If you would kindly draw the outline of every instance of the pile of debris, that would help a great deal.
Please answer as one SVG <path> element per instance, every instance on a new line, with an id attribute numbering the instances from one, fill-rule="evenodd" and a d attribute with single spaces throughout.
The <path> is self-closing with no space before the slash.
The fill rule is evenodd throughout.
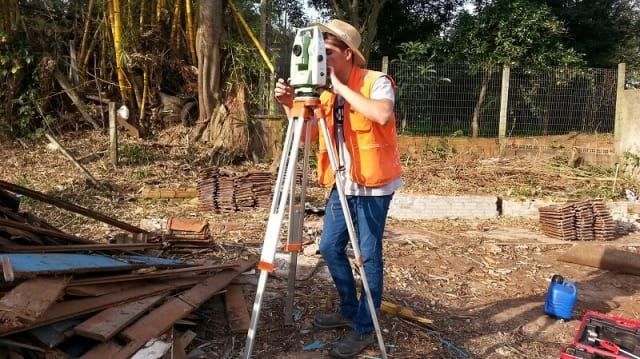
<path id="1" fill-rule="evenodd" d="M 574 201 L 568 202 L 562 205 L 554 205 L 539 208 L 541 230 L 545 235 L 563 240 L 578 240 L 582 241 L 599 240 L 614 240 L 616 233 L 616 225 L 606 206 L 602 200 L 584 200 L 582 201 Z"/>
<path id="2" fill-rule="evenodd" d="M 217 167 L 208 167 L 200 170 L 198 175 L 197 188 L 200 210 L 204 212 L 225 213 L 234 212 L 256 208 L 270 208 L 271 200 L 272 193 L 271 189 L 272 175 L 268 172 L 251 172 L 243 174 L 236 173 Z"/>
<path id="3" fill-rule="evenodd" d="M 73 357 L 99 359 L 142 357 L 149 358 L 160 358 L 164 356 L 187 358 L 186 348 L 196 335 L 178 324 L 211 298 L 224 292 L 230 329 L 235 333 L 248 330 L 249 318 L 241 287 L 231 283 L 236 277 L 255 266 L 256 258 L 248 258 L 229 263 L 204 262 L 200 263 L 150 255 L 149 250 L 159 254 L 168 244 L 162 242 L 162 237 L 104 215 L 4 181 L 0 181 L 0 258 L 4 280 L 1 287 L 0 312 L 0 357 L 67 358 Z M 130 243 L 103 243 L 83 238 L 64 232 L 31 213 L 20 211 L 20 200 L 19 196 L 27 196 L 92 218 L 130 232 L 131 236 L 140 240 Z M 190 238 L 191 242 L 202 238 Z"/>

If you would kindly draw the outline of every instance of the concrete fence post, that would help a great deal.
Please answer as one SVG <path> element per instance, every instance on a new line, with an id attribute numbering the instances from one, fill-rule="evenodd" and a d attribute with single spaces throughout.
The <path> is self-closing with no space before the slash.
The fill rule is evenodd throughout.
<path id="1" fill-rule="evenodd" d="M 500 106 L 499 119 L 499 134 L 498 132 L 500 151 L 500 156 L 503 157 L 506 144 L 506 131 L 507 123 L 508 101 L 509 88 L 510 74 L 510 68 L 508 64 L 504 64 L 502 75 L 501 94 Z"/>
<path id="2" fill-rule="evenodd" d="M 382 63 L 381 72 L 388 74 L 389 60 L 388 56 L 383 56 Z"/>
<path id="3" fill-rule="evenodd" d="M 624 94 L 626 78 L 626 63 L 619 63 L 618 66 L 617 82 L 616 95 L 615 114 L 614 127 L 614 148 L 616 152 L 616 155 L 621 156 L 622 154 L 621 138 L 622 134 L 622 128 L 624 105 Z"/>

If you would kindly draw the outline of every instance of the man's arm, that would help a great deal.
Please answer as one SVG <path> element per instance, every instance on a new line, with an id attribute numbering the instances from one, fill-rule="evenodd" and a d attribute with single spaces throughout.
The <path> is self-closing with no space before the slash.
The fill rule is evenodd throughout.
<path id="1" fill-rule="evenodd" d="M 372 121 L 382 125 L 387 124 L 392 118 L 394 104 L 392 100 L 387 98 L 381 99 L 366 98 L 361 94 L 351 89 L 345 84 L 339 81 L 336 76 L 334 76 L 332 71 L 331 75 L 331 79 L 333 87 L 333 91 L 337 94 L 342 96 L 350 105 L 352 109 L 360 113 L 365 117 Z"/>

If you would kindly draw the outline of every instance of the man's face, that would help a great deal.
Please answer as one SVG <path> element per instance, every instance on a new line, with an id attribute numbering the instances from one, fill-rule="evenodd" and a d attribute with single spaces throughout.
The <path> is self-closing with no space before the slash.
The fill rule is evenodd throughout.
<path id="1" fill-rule="evenodd" d="M 351 48 L 342 49 L 334 44 L 330 41 L 325 41 L 325 47 L 327 59 L 327 66 L 333 68 L 337 75 L 345 70 L 351 68 L 351 59 L 353 55 Z"/>

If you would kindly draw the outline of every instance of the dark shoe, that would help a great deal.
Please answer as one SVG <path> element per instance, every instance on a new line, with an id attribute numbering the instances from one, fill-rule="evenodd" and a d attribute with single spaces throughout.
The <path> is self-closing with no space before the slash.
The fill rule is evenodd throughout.
<path id="1" fill-rule="evenodd" d="M 349 329 L 352 325 L 352 321 L 339 313 L 332 313 L 328 314 L 320 314 L 315 317 L 313 321 L 314 326 L 323 329 L 331 329 L 348 327 Z"/>
<path id="2" fill-rule="evenodd" d="M 335 357 L 340 358 L 348 358 L 352 357 L 356 355 L 365 349 L 365 348 L 374 343 L 375 339 L 374 331 L 366 334 L 360 334 L 353 329 L 350 333 L 337 344 L 331 354 Z"/>

